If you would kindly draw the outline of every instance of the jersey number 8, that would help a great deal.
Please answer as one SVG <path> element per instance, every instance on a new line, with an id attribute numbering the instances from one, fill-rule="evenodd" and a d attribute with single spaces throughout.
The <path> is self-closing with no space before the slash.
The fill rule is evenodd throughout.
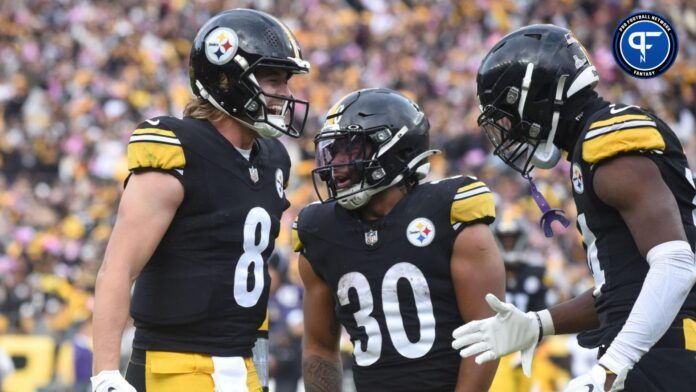
<path id="1" fill-rule="evenodd" d="M 262 293 L 265 284 L 264 279 L 264 261 L 262 255 L 269 243 L 271 220 L 267 211 L 260 207 L 254 207 L 249 212 L 246 218 L 243 230 L 243 246 L 244 252 L 238 261 L 235 269 L 234 286 L 234 298 L 239 305 L 246 308 L 252 307 L 256 305 Z M 248 281 L 249 269 L 253 265 L 254 284 L 251 290 L 248 289 Z M 260 225 L 260 238 L 257 244 L 256 234 L 258 225 Z"/>
<path id="2" fill-rule="evenodd" d="M 402 356 L 412 359 L 422 357 L 432 348 L 435 337 L 435 321 L 429 288 L 426 280 L 420 269 L 411 263 L 403 262 L 394 265 L 386 273 L 381 286 L 383 312 L 389 335 L 394 347 Z M 366 349 L 362 350 L 360 342 L 355 342 L 354 353 L 356 363 L 360 366 L 368 366 L 373 364 L 380 358 L 382 347 L 382 335 L 377 320 L 371 316 L 373 309 L 373 296 L 367 278 L 359 272 L 351 272 L 342 276 L 338 283 L 337 295 L 341 305 L 345 306 L 350 303 L 348 292 L 352 287 L 356 290 L 359 303 L 359 310 L 353 314 L 357 325 L 364 328 L 367 336 Z M 408 281 L 413 292 L 420 326 L 420 340 L 411 343 L 406 334 L 397 293 L 397 282 L 402 278 Z"/>

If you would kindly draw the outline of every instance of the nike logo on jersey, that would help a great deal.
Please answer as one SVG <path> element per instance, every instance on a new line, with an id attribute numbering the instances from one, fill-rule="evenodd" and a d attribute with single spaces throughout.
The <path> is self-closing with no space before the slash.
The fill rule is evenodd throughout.
<path id="1" fill-rule="evenodd" d="M 157 126 L 160 122 L 160 120 L 159 119 L 155 120 L 151 120 L 149 119 L 145 121 L 154 126 Z"/>
<path id="2" fill-rule="evenodd" d="M 628 105 L 623 107 L 619 109 L 615 109 L 615 104 L 611 104 L 610 107 L 610 113 L 612 114 L 616 114 L 624 111 L 630 108 L 638 108 L 638 106 L 632 105 Z"/>

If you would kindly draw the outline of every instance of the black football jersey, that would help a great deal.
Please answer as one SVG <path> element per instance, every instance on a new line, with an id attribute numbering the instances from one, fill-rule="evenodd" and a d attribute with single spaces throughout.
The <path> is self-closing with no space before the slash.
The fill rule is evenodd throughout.
<path id="1" fill-rule="evenodd" d="M 451 332 L 464 322 L 458 309 L 450 271 L 450 261 L 455 238 L 462 229 L 477 222 L 491 223 L 495 215 L 492 194 L 485 184 L 471 177 L 462 176 L 436 182 L 421 184 L 404 196 L 388 215 L 378 221 L 362 222 L 355 212 L 348 211 L 335 203 L 309 205 L 300 212 L 293 234 L 294 249 L 303 253 L 318 276 L 325 281 L 333 293 L 337 318 L 346 329 L 354 345 L 353 374 L 358 391 L 452 391 L 456 383 L 460 361 L 459 353 L 451 347 Z"/>
<path id="2" fill-rule="evenodd" d="M 696 241 L 694 181 L 681 145 L 677 137 L 663 121 L 638 107 L 612 104 L 605 106 L 589 117 L 569 158 L 572 164 L 571 177 L 574 198 L 578 212 L 577 225 L 582 234 L 589 266 L 595 281 L 595 305 L 600 322 L 600 329 L 580 334 L 579 343 L 586 347 L 609 345 L 624 324 L 637 298 L 649 268 L 647 261 L 640 253 L 626 224 L 617 210 L 602 202 L 593 190 L 593 170 L 604 161 L 618 155 L 635 154 L 650 158 L 658 167 L 662 177 L 676 199 L 686 235 L 693 248 Z M 696 289 L 692 289 L 680 311 L 680 317 L 696 314 Z"/>
<path id="3" fill-rule="evenodd" d="M 506 264 L 506 302 L 514 304 L 519 309 L 523 312 L 532 311 L 538 311 L 546 308 L 546 299 L 547 287 L 544 281 L 546 269 L 544 266 L 540 266 L 530 265 L 526 263 L 516 263 L 514 264 Z"/>
<path id="4" fill-rule="evenodd" d="M 256 139 L 249 162 L 210 122 L 189 118 L 158 117 L 141 123 L 131 136 L 128 147 L 128 164 L 131 171 L 157 170 L 170 173 L 180 180 L 184 188 L 184 198 L 162 240 L 136 281 L 130 311 L 137 327 L 133 347 L 146 350 L 198 352 L 221 356 L 250 356 L 259 329 L 264 329 L 270 279 L 266 262 L 274 247 L 274 241 L 279 232 L 281 214 L 289 206 L 284 189 L 289 173 L 290 161 L 284 146 L 276 139 Z"/>

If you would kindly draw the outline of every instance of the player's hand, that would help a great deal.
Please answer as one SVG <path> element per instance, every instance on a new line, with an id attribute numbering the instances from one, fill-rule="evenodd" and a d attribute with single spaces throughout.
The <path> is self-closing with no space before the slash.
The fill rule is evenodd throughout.
<path id="1" fill-rule="evenodd" d="M 618 374 L 609 371 L 604 367 L 598 364 L 592 367 L 590 371 L 570 381 L 563 392 L 584 392 L 588 391 L 599 392 L 609 392 L 624 391 L 624 385 L 628 370 L 623 371 Z"/>
<path id="2" fill-rule="evenodd" d="M 521 351 L 522 357 L 522 365 L 525 375 L 530 376 L 533 353 L 539 338 L 540 329 L 537 317 L 533 312 L 524 313 L 511 304 L 502 302 L 494 295 L 489 293 L 484 298 L 497 315 L 483 320 L 472 321 L 456 329 L 453 333 L 454 340 L 452 344 L 454 349 L 462 349 L 459 354 L 464 358 L 476 355 L 475 362 L 481 364 L 514 352 Z"/>
<path id="3" fill-rule="evenodd" d="M 92 392 L 137 392 L 135 388 L 125 380 L 118 370 L 103 370 L 95 376 L 91 377 Z"/>

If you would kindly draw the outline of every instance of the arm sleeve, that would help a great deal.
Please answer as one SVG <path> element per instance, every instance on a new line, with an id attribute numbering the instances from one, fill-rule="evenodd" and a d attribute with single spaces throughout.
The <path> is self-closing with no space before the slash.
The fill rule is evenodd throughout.
<path id="1" fill-rule="evenodd" d="M 696 281 L 696 265 L 693 252 L 689 244 L 684 241 L 671 241 L 657 245 L 650 250 L 646 257 L 650 267 L 638 297 L 624 326 L 600 360 L 600 364 L 618 374 L 625 369 L 631 369 L 636 362 L 662 337 L 674 320 L 686 297 Z"/>

